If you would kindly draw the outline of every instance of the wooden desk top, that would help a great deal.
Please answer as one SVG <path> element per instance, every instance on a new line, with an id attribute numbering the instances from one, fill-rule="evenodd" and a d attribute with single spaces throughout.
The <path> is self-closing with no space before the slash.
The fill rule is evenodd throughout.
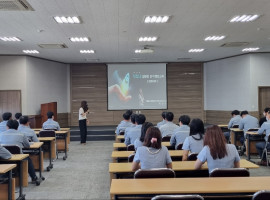
<path id="1" fill-rule="evenodd" d="M 230 128 L 231 131 L 238 132 L 243 132 L 243 130 L 241 130 L 238 128 Z"/>
<path id="2" fill-rule="evenodd" d="M 55 134 L 67 134 L 69 132 L 66 130 L 63 130 L 59 131 L 55 131 Z M 36 134 L 39 134 L 40 131 L 35 131 Z"/>
<path id="3" fill-rule="evenodd" d="M 109 163 L 109 172 L 112 173 L 129 173 L 133 171 L 131 169 L 132 163 Z M 173 161 L 172 164 L 172 169 L 175 171 L 190 171 L 194 170 L 195 161 Z M 259 166 L 255 164 L 244 159 L 241 159 L 240 162 L 240 167 L 242 168 L 246 168 L 250 169 L 259 168 Z M 200 170 L 208 170 L 208 168 L 207 163 L 205 163 Z"/>
<path id="4" fill-rule="evenodd" d="M 39 141 L 44 142 L 48 141 L 52 141 L 55 140 L 55 137 L 38 137 Z"/>
<path id="5" fill-rule="evenodd" d="M 36 149 L 41 147 L 44 143 L 42 142 L 33 142 L 35 143 L 31 144 L 29 149 Z"/>
<path id="6" fill-rule="evenodd" d="M 145 179 L 112 179 L 110 191 L 111 195 L 138 194 L 190 194 L 194 193 L 198 194 L 215 193 L 254 193 L 260 190 L 270 190 L 270 177 L 220 177 L 210 178 L 179 178 Z"/>
<path id="7" fill-rule="evenodd" d="M 113 151 L 111 157 L 114 158 L 126 158 L 133 153 L 135 152 L 133 151 Z M 169 150 L 169 153 L 171 157 L 176 156 L 183 156 L 183 150 Z"/>
<path id="8" fill-rule="evenodd" d="M 117 135 L 117 139 L 125 139 L 124 136 L 125 135 Z"/>
<path id="9" fill-rule="evenodd" d="M 7 161 L 5 162 L 14 161 L 20 161 L 30 156 L 28 155 L 30 154 L 12 154 L 12 157 L 9 159 L 0 159 L 2 161 Z"/>
<path id="10" fill-rule="evenodd" d="M 70 131 L 70 128 L 60 128 L 61 131 Z M 41 128 L 35 128 L 31 130 L 37 131 L 44 130 Z"/>
<path id="11" fill-rule="evenodd" d="M 113 147 L 116 148 L 126 148 L 127 146 L 126 147 L 125 143 L 113 143 Z M 170 143 L 171 142 L 162 142 L 162 145 L 168 147 L 166 146 L 171 146 Z"/>
<path id="12" fill-rule="evenodd" d="M 228 128 L 228 124 L 219 124 L 218 126 L 221 128 Z"/>
<path id="13" fill-rule="evenodd" d="M 246 134 L 253 135 L 259 135 L 258 132 L 248 131 L 247 130 Z"/>
<path id="14" fill-rule="evenodd" d="M 16 167 L 16 164 L 0 164 L 0 174 L 3 174 L 11 170 Z"/>

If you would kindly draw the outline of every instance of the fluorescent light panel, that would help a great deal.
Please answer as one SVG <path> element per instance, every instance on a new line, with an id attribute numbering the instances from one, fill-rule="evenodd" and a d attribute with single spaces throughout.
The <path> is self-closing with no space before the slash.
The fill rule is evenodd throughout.
<path id="1" fill-rule="evenodd" d="M 193 53 L 197 53 L 202 52 L 205 50 L 203 49 L 191 49 L 187 52 Z"/>
<path id="2" fill-rule="evenodd" d="M 23 50 L 24 53 L 29 54 L 39 54 L 39 51 L 35 50 Z"/>
<path id="3" fill-rule="evenodd" d="M 139 42 L 152 42 L 156 41 L 158 37 L 154 36 L 151 37 L 147 36 L 149 37 L 145 36 L 147 37 L 141 37 L 139 38 Z"/>
<path id="4" fill-rule="evenodd" d="M 22 41 L 22 40 L 16 37 L 0 37 L 1 40 L 7 42 L 5 41 L 13 42 Z"/>
<path id="5" fill-rule="evenodd" d="M 227 36 L 222 35 L 224 36 L 209 36 L 205 38 L 205 41 L 218 41 L 223 39 Z"/>
<path id="6" fill-rule="evenodd" d="M 62 24 L 80 24 L 81 22 L 79 17 L 75 16 L 71 17 L 71 16 L 66 17 L 64 16 L 55 16 L 54 18 L 57 23 Z"/>
<path id="7" fill-rule="evenodd" d="M 260 15 L 257 14 L 253 15 L 243 14 L 245 15 L 241 15 L 235 16 L 231 19 L 230 20 L 229 22 L 233 23 L 238 22 L 249 22 L 254 21 L 259 18 Z"/>
<path id="8" fill-rule="evenodd" d="M 244 52 L 253 51 L 256 51 L 260 49 L 259 47 L 253 47 L 249 48 L 245 48 L 241 50 Z"/>
<path id="9" fill-rule="evenodd" d="M 141 50 L 140 49 L 136 49 L 135 52 L 136 53 L 141 53 Z"/>
<path id="10" fill-rule="evenodd" d="M 94 54 L 96 52 L 93 50 L 80 50 L 80 53 L 85 54 Z"/>
<path id="11" fill-rule="evenodd" d="M 73 42 L 88 42 L 91 40 L 87 37 L 72 37 L 69 39 Z"/>
<path id="12" fill-rule="evenodd" d="M 166 15 L 164 16 L 157 16 L 153 15 L 155 16 L 145 16 L 144 21 L 144 23 L 164 23 L 168 22 L 168 21 L 170 18 L 171 17 Z"/>

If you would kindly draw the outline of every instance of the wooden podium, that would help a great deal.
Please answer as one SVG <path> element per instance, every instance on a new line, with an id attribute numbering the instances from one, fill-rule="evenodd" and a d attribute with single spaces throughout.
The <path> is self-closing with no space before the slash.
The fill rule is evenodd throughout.
<path id="1" fill-rule="evenodd" d="M 54 120 L 57 121 L 57 102 L 49 102 L 51 103 L 47 103 L 41 104 L 41 115 L 42 119 L 41 120 L 41 124 L 42 124 L 48 119 L 47 116 L 47 112 L 50 111 L 54 113 Z"/>

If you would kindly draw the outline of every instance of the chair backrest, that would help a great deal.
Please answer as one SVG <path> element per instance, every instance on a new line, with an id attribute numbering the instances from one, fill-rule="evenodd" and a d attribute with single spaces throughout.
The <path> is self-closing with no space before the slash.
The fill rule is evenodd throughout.
<path id="1" fill-rule="evenodd" d="M 133 162 L 134 156 L 135 158 L 135 153 L 134 153 L 128 156 L 128 162 Z"/>
<path id="2" fill-rule="evenodd" d="M 239 126 L 240 125 L 236 124 L 231 127 L 233 128 L 239 128 Z"/>
<path id="3" fill-rule="evenodd" d="M 127 151 L 135 151 L 135 148 L 133 144 L 131 144 L 127 146 Z"/>
<path id="4" fill-rule="evenodd" d="M 204 198 L 202 196 L 198 195 L 159 195 L 154 197 L 150 200 L 165 200 L 169 199 L 180 200 L 203 200 Z"/>
<path id="5" fill-rule="evenodd" d="M 171 135 L 167 135 L 163 137 L 162 138 L 162 142 L 166 142 L 170 141 Z"/>
<path id="6" fill-rule="evenodd" d="M 183 143 L 179 143 L 181 144 L 178 144 L 176 150 L 182 150 Z"/>
<path id="7" fill-rule="evenodd" d="M 123 131 L 119 132 L 119 135 L 124 135 L 125 133 L 126 132 Z"/>
<path id="8" fill-rule="evenodd" d="M 4 147 L 12 154 L 21 154 L 21 150 L 19 146 L 17 145 L 1 145 Z"/>
<path id="9" fill-rule="evenodd" d="M 54 130 L 41 130 L 39 133 L 39 137 L 55 137 L 56 135 Z"/>
<path id="10" fill-rule="evenodd" d="M 166 168 L 155 168 L 151 169 L 141 169 L 137 170 L 134 174 L 134 178 L 165 178 L 175 178 L 175 173 L 172 169 Z"/>
<path id="11" fill-rule="evenodd" d="M 198 153 L 192 153 L 188 156 L 187 160 L 190 161 L 196 161 L 197 159 Z"/>
<path id="12" fill-rule="evenodd" d="M 258 128 L 251 128 L 247 130 L 250 131 L 255 131 L 253 132 L 257 131 L 256 132 L 260 129 Z"/>
<path id="13" fill-rule="evenodd" d="M 270 198 L 270 191 L 268 190 L 262 190 L 257 192 L 253 195 L 252 200 L 269 200 Z"/>
<path id="14" fill-rule="evenodd" d="M 213 169 L 210 173 L 209 176 L 212 177 L 249 177 L 250 175 L 249 171 L 247 169 L 243 168 L 215 168 L 217 169 Z"/>

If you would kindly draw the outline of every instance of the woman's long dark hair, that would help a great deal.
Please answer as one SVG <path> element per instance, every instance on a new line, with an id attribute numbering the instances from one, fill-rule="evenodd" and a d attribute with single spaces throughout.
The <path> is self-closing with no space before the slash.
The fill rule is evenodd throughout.
<path id="1" fill-rule="evenodd" d="M 82 109 L 83 107 L 83 109 L 85 113 L 88 109 L 88 106 L 86 101 L 82 101 L 81 104 Z"/>
<path id="2" fill-rule="evenodd" d="M 191 137 L 192 135 L 193 139 L 198 140 L 204 139 L 203 138 L 204 130 L 204 125 L 201 119 L 195 118 L 197 119 L 193 119 L 190 124 L 190 135 Z M 193 136 L 197 134 L 201 135 L 200 136 L 200 138 L 198 139 Z"/>
<path id="3" fill-rule="evenodd" d="M 145 135 L 148 128 L 153 126 L 154 125 L 150 122 L 146 122 L 142 125 L 141 132 L 140 141 L 143 142 L 144 142 Z"/>
<path id="4" fill-rule="evenodd" d="M 150 147 L 157 149 L 160 149 L 161 147 L 161 141 L 162 139 L 160 130 L 156 127 L 149 127 L 146 132 L 146 133 L 144 141 L 143 146 Z"/>

